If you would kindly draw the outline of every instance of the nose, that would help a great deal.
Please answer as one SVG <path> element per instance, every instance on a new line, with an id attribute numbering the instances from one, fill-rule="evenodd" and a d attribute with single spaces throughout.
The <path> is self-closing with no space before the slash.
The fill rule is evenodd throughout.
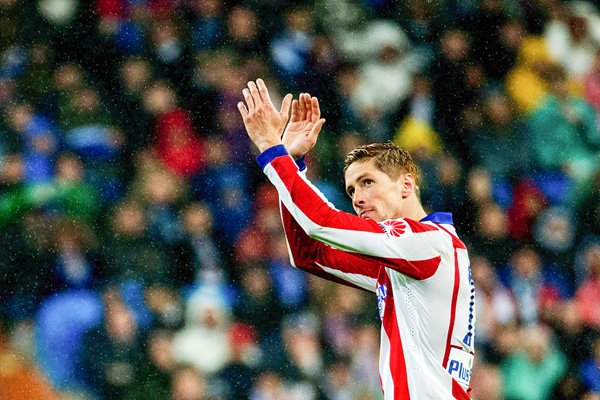
<path id="1" fill-rule="evenodd" d="M 359 208 L 365 204 L 365 200 L 363 195 L 360 191 L 359 189 L 355 189 L 355 191 L 353 195 L 352 202 L 354 208 Z"/>

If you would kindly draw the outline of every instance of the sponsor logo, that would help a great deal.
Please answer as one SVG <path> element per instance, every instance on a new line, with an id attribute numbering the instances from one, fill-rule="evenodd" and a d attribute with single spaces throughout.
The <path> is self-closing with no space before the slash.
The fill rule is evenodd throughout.
<path id="1" fill-rule="evenodd" d="M 393 237 L 398 237 L 402 235 L 406 230 L 406 224 L 404 221 L 391 219 L 393 220 L 387 220 L 380 223 L 379 224 L 387 235 Z"/>
<path id="2" fill-rule="evenodd" d="M 387 286 L 386 284 L 380 285 L 378 284 L 376 291 L 378 305 L 379 314 L 381 321 L 383 318 L 385 306 L 385 300 L 387 296 Z"/>
<path id="3" fill-rule="evenodd" d="M 456 360 L 451 360 L 448 370 L 450 374 L 454 376 L 456 374 L 459 381 L 468 382 L 470 381 L 471 369 L 466 367 L 464 364 Z"/>
<path id="4" fill-rule="evenodd" d="M 469 385 L 471 374 L 472 367 L 474 356 L 468 352 L 459 349 L 453 348 L 451 351 L 448 365 L 447 369 L 449 374 L 456 380 L 460 383 L 467 385 Z"/>

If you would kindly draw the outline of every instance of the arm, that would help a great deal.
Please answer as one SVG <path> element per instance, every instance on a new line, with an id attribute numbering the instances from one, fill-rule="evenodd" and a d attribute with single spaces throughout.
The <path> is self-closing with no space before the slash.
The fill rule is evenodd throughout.
<path id="1" fill-rule="evenodd" d="M 377 276 L 382 264 L 368 257 L 335 249 L 323 243 L 309 237 L 295 220 L 285 206 L 280 201 L 280 208 L 291 264 L 297 268 L 331 281 L 364 290 L 375 291 Z M 295 160 L 300 171 L 304 174 L 306 170 L 303 157 L 314 147 L 322 126 L 318 99 L 302 92 L 297 100 L 293 100 L 291 108 L 291 119 L 284 132 L 282 140 L 286 148 Z"/>
<path id="2" fill-rule="evenodd" d="M 271 148 L 259 156 L 258 160 L 267 175 L 278 191 L 282 202 L 292 217 L 308 236 L 336 249 L 367 256 L 371 259 L 417 279 L 425 279 L 434 273 L 441 259 L 440 249 L 447 238 L 437 227 L 415 221 L 405 220 L 388 221 L 396 223 L 399 229 L 393 233 L 389 233 L 388 222 L 379 223 L 337 210 L 329 203 L 312 183 L 305 178 L 282 145 Z"/>
<path id="3" fill-rule="evenodd" d="M 280 202 L 282 219 L 291 262 L 294 267 L 331 281 L 374 292 L 376 288 L 377 275 L 382 264 L 368 257 L 335 249 L 309 237 L 293 218 L 287 209 Z"/>
<path id="4" fill-rule="evenodd" d="M 434 226 L 413 221 L 396 221 L 405 229 L 392 232 L 388 229 L 385 220 L 382 224 L 337 210 L 324 197 L 301 173 L 280 140 L 281 114 L 273 107 L 263 81 L 258 79 L 257 84 L 249 83 L 250 90 L 244 89 L 247 108 L 241 102 L 238 106 L 249 136 L 262 153 L 257 160 L 271 181 L 277 188 L 281 200 L 291 216 L 308 236 L 336 249 L 369 257 L 379 263 L 395 269 L 414 278 L 424 279 L 430 276 L 436 271 L 441 259 L 441 248 L 447 237 Z"/>

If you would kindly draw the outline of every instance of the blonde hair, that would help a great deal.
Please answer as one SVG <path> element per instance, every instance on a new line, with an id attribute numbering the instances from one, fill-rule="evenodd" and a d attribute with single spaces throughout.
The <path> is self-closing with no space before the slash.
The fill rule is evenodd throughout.
<path id="1" fill-rule="evenodd" d="M 391 142 L 384 143 L 376 143 L 360 146 L 348 153 L 344 162 L 344 172 L 346 172 L 350 165 L 356 162 L 362 162 L 372 160 L 377 168 L 388 175 L 391 179 L 396 180 L 403 174 L 410 173 L 414 178 L 416 186 L 419 186 L 419 175 L 417 166 L 409 152 Z"/>

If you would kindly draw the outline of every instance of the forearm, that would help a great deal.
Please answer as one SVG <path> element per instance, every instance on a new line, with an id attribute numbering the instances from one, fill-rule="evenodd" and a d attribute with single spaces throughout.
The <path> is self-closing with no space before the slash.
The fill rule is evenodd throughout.
<path id="1" fill-rule="evenodd" d="M 374 291 L 380 266 L 376 261 L 365 258 L 353 253 L 346 253 L 332 248 L 316 240 L 309 237 L 297 223 L 284 205 L 280 202 L 281 214 L 292 265 L 297 268 L 330 281 L 365 290 Z"/>

